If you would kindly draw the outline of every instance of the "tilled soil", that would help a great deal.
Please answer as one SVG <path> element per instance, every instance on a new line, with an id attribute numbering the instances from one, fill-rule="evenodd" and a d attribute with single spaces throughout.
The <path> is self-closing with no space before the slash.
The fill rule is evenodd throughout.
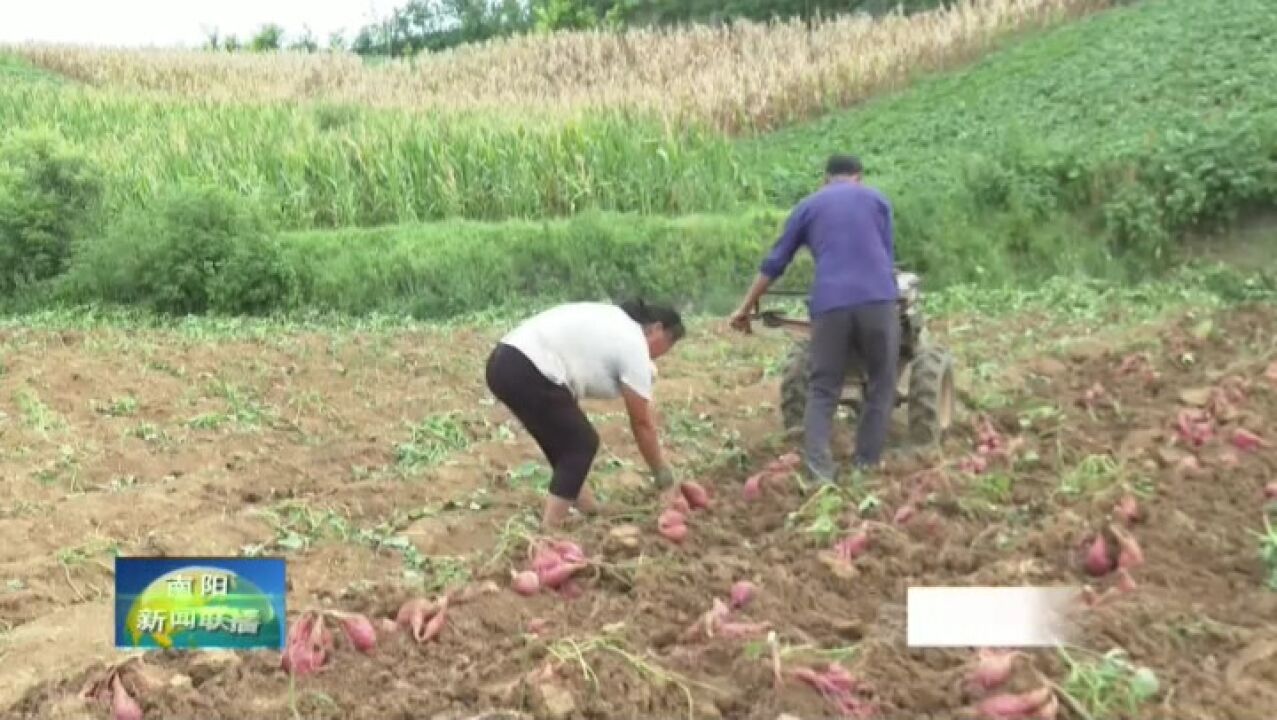
<path id="1" fill-rule="evenodd" d="M 462 537 L 493 559 L 469 580 L 470 598 L 450 605 L 440 637 L 420 645 L 401 633 L 382 633 L 372 654 L 357 653 L 335 627 L 336 645 L 322 671 L 293 679 L 279 669 L 279 653 L 209 654 L 155 653 L 123 674 L 150 718 L 718 718 L 835 717 L 835 706 L 792 673 L 836 660 L 855 678 L 865 718 L 960 718 L 975 699 L 962 683 L 974 652 L 907 648 L 905 642 L 907 587 L 927 585 L 1088 585 L 1103 598 L 1090 608 L 1079 602 L 1080 634 L 1072 661 L 1094 663 L 1097 654 L 1122 647 L 1132 664 L 1154 670 L 1161 690 L 1139 708 L 1096 708 L 1060 652 L 1028 650 L 1004 690 L 1052 689 L 1064 718 L 1154 718 L 1268 719 L 1277 716 L 1277 597 L 1258 547 L 1265 513 L 1262 489 L 1277 465 L 1276 311 L 1244 307 L 1212 320 L 1186 316 L 1128 347 L 1088 348 L 1032 366 L 1011 406 L 968 418 L 938 452 L 904 455 L 852 493 L 858 502 L 831 511 L 832 533 L 809 533 L 817 504 L 793 477 L 779 472 L 760 500 L 746 501 L 741 483 L 785 452 L 745 422 L 743 460 L 699 478 L 713 496 L 711 508 L 690 512 L 688 539 L 673 544 L 655 531 L 664 500 L 639 490 L 568 533 L 593 563 L 564 591 L 521 597 L 510 590 L 510 570 L 529 567 L 528 537 L 501 545 L 499 521 L 479 512 L 449 524 L 450 553 L 463 554 Z M 108 712 L 75 696 L 109 666 L 103 661 L 30 689 L 4 717 L 108 717 Z M 1118 574 L 1089 578 L 1079 566 L 1080 545 L 1111 524 L 1137 540 L 1145 561 L 1128 570 L 1135 589 L 1118 589 Z M 777 666 L 764 629 L 743 637 L 691 635 L 689 629 L 739 579 L 757 584 L 756 597 L 729 621 L 767 624 L 783 653 Z M 389 576 L 369 578 L 370 586 L 314 592 L 312 604 L 392 618 L 408 596 Z M 868 551 L 848 563 L 832 558 L 832 544 L 863 526 L 871 536 Z M 1212 435 L 1196 447 L 1176 427 L 1182 412 L 1200 412 Z M 1137 497 L 1142 516 L 1129 526 L 1114 517 L 1113 507 L 1125 493 Z M 1272 444 L 1246 450 L 1232 443 L 1236 428 L 1246 428 Z M 322 573 L 312 563 L 307 587 L 322 587 Z M 383 486 L 379 491 L 393 503 L 399 486 Z M 895 521 L 904 505 L 915 508 L 910 518 Z M 626 524 L 638 526 L 638 536 L 623 537 Z"/>

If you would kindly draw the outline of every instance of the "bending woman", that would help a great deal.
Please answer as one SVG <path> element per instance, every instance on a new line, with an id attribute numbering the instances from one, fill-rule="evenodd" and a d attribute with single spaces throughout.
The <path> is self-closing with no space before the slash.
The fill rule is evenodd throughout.
<path id="1" fill-rule="evenodd" d="M 623 399 L 638 448 L 662 487 L 671 483 L 672 474 L 663 457 L 652 410 L 653 362 L 685 335 L 680 315 L 671 308 L 636 300 L 619 305 L 589 302 L 563 304 L 532 316 L 502 338 L 490 355 L 486 367 L 486 385 L 532 435 L 554 471 L 541 524 L 549 529 L 561 524 L 574 504 L 584 514 L 597 512 L 597 502 L 585 482 L 599 446 L 599 436 L 578 404 L 579 399 Z"/>

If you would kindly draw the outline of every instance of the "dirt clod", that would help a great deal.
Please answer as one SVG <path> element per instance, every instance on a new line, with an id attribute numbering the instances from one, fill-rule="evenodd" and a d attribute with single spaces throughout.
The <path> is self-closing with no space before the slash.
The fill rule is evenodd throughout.
<path id="1" fill-rule="evenodd" d="M 573 715 L 576 709 L 576 704 L 571 693 L 563 687 L 555 683 L 547 682 L 536 685 L 534 695 L 538 713 L 551 720 L 565 720 Z"/>
<path id="2" fill-rule="evenodd" d="M 1187 405 L 1195 407 L 1203 407 L 1207 405 L 1211 398 L 1213 392 L 1211 387 L 1201 387 L 1199 388 L 1190 388 L 1181 390 L 1178 396 L 1180 401 Z"/>
<path id="3" fill-rule="evenodd" d="M 188 673 L 197 686 L 213 677 L 228 671 L 242 664 L 242 657 L 231 651 L 215 651 L 204 651 L 194 654 L 187 667 Z"/>
<path id="4" fill-rule="evenodd" d="M 639 547 L 640 539 L 643 533 L 642 529 L 635 525 L 629 524 L 614 527 L 609 533 L 609 539 L 613 542 L 622 547 L 631 549 Z"/>

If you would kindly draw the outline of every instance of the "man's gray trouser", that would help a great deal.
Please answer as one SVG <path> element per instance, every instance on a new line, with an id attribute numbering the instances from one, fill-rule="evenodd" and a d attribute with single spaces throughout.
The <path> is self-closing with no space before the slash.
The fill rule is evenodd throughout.
<path id="1" fill-rule="evenodd" d="M 858 466 L 874 465 L 880 460 L 895 400 L 900 328 L 897 303 L 884 302 L 833 310 L 813 317 L 809 362 L 808 396 L 804 421 L 806 463 L 812 473 L 823 479 L 833 479 L 835 470 L 830 449 L 831 429 L 849 365 L 853 357 L 858 358 L 866 372 L 868 385 L 860 413 L 854 462 Z"/>

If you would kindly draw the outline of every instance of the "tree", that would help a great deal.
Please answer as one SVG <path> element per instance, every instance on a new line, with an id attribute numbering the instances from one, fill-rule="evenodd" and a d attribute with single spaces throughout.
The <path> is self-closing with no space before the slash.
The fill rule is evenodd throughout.
<path id="1" fill-rule="evenodd" d="M 360 55 L 412 56 L 423 51 L 434 51 L 535 30 L 541 32 L 599 27 L 616 28 L 728 22 L 745 19 L 756 21 L 795 18 L 807 20 L 859 11 L 877 15 L 900 9 L 909 13 L 953 4 L 957 0 L 411 0 L 382 20 L 359 29 L 351 48 Z"/>
<path id="2" fill-rule="evenodd" d="M 592 3 L 587 0 L 531 0 L 531 9 L 535 29 L 540 32 L 587 29 L 599 25 L 601 18 L 596 3 Z"/>
<path id="3" fill-rule="evenodd" d="M 202 46 L 204 50 L 216 51 L 221 48 L 221 39 L 218 30 L 215 28 L 210 30 L 207 29 L 204 31 L 206 39 L 204 45 Z"/>
<path id="4" fill-rule="evenodd" d="M 860 12 L 878 15 L 889 13 L 898 8 L 907 13 L 922 11 L 953 4 L 956 0 L 560 0 L 594 8 L 599 18 L 610 20 L 609 24 L 624 26 L 662 26 L 693 23 L 713 23 L 737 20 L 765 21 L 797 18 L 810 21 L 816 18 Z"/>
<path id="5" fill-rule="evenodd" d="M 272 22 L 261 27 L 257 34 L 249 41 L 249 49 L 254 52 L 263 52 L 279 50 L 284 32 L 282 27 Z"/>
<path id="6" fill-rule="evenodd" d="M 311 53 L 317 51 L 319 47 L 318 43 L 309 27 L 303 25 L 303 31 L 301 35 L 289 45 L 289 49 Z"/>
<path id="7" fill-rule="evenodd" d="M 527 31 L 533 27 L 530 0 L 412 0 L 394 11 L 384 20 L 364 27 L 357 34 L 351 49 L 362 55 L 412 56 L 423 50 L 435 51 Z"/>

